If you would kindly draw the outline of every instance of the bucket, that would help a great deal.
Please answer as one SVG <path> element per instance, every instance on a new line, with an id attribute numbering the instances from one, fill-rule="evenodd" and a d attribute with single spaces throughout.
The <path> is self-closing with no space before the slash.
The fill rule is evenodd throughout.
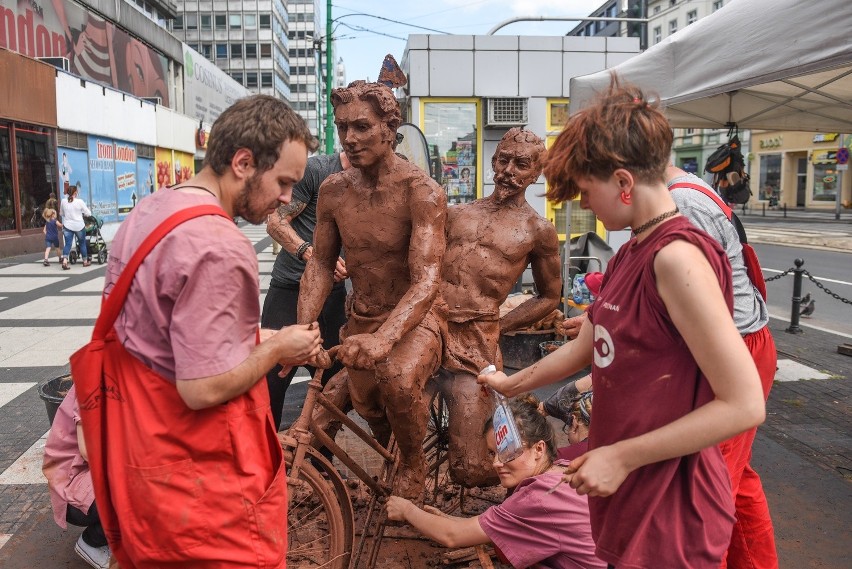
<path id="1" fill-rule="evenodd" d="M 520 331 L 508 332 L 500 335 L 499 345 L 503 358 L 503 366 L 514 369 L 522 369 L 530 366 L 540 359 L 539 345 L 544 341 L 555 340 L 555 330 Z"/>
<path id="2" fill-rule="evenodd" d="M 565 341 L 552 340 L 554 341 L 550 341 L 540 342 L 539 346 L 542 359 L 566 343 Z"/>
<path id="3" fill-rule="evenodd" d="M 38 391 L 40 398 L 44 401 L 50 423 L 52 424 L 56 413 L 65 396 L 73 384 L 70 374 L 52 379 L 38 386 Z"/>

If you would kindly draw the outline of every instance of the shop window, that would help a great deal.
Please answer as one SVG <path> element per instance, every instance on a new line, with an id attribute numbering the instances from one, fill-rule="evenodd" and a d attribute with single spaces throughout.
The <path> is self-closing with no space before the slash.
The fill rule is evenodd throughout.
<path id="1" fill-rule="evenodd" d="M 775 202 L 780 196 L 780 189 L 781 167 L 782 158 L 781 154 L 765 154 L 760 156 L 760 171 L 758 199 L 771 201 Z"/>
<path id="2" fill-rule="evenodd" d="M 219 31 L 226 30 L 226 14 L 215 14 L 214 17 L 215 29 Z"/>
<path id="3" fill-rule="evenodd" d="M 813 170 L 814 174 L 813 185 L 811 199 L 818 202 L 832 202 L 836 201 L 838 182 L 838 173 L 836 164 L 814 164 Z"/>
<path id="4" fill-rule="evenodd" d="M 41 215 L 43 205 L 50 196 L 55 186 L 53 145 L 50 132 L 45 127 L 29 126 L 17 126 L 15 132 L 15 138 L 18 174 L 18 186 L 20 194 L 19 203 L 22 229 L 28 229 L 39 228 L 45 224 Z"/>
<path id="5" fill-rule="evenodd" d="M 477 129 L 479 113 L 477 102 L 426 102 L 423 108 L 424 132 L 428 145 L 432 177 L 445 189 L 449 204 L 470 202 L 477 198 L 478 179 L 477 162 Z"/>
<path id="6" fill-rule="evenodd" d="M 6 124 L 0 124 L 0 233 L 7 231 L 12 231 L 17 229 L 17 225 L 15 211 L 15 199 L 12 176 L 10 129 Z"/>

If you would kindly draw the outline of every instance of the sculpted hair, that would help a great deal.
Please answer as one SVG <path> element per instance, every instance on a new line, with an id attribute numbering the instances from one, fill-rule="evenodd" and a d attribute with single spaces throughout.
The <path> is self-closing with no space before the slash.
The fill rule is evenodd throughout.
<path id="1" fill-rule="evenodd" d="M 606 180 L 616 169 L 625 168 L 640 182 L 664 181 L 664 172 L 669 163 L 673 136 L 668 120 L 660 110 L 658 101 L 649 99 L 639 88 L 626 84 L 622 85 L 613 72 L 608 89 L 599 95 L 591 105 L 570 117 L 567 124 L 547 153 L 544 166 L 544 174 L 550 186 L 545 197 L 557 203 L 575 199 L 580 192 L 575 181 L 580 178 L 593 177 Z"/>
<path id="2" fill-rule="evenodd" d="M 394 134 L 402 121 L 402 117 L 400 107 L 391 89 L 384 85 L 377 83 L 368 83 L 362 80 L 358 80 L 350 83 L 346 88 L 339 88 L 332 90 L 331 101 L 334 108 L 341 104 L 348 104 L 357 99 L 369 103 L 381 120 L 386 123 Z"/>
<path id="3" fill-rule="evenodd" d="M 547 151 L 544 141 L 533 132 L 519 127 L 513 127 L 506 132 L 498 143 L 497 149 L 499 150 L 502 145 L 507 142 L 513 142 L 532 145 L 536 152 L 533 158 L 541 162 L 546 155 Z M 496 159 L 492 156 L 492 163 Z"/>
<path id="4" fill-rule="evenodd" d="M 252 152 L 258 172 L 262 173 L 272 168 L 279 158 L 279 150 L 284 141 L 298 141 L 304 143 L 310 153 L 318 149 L 318 141 L 311 133 L 303 118 L 282 100 L 266 95 L 253 95 L 239 100 L 226 110 L 217 118 L 212 127 L 204 163 L 220 176 L 225 173 L 237 151 L 244 147 Z"/>

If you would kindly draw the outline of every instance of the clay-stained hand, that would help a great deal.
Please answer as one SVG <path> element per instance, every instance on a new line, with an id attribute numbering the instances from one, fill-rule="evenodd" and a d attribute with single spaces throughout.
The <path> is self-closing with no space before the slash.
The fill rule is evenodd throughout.
<path id="1" fill-rule="evenodd" d="M 479 384 L 488 386 L 492 388 L 496 391 L 504 395 L 506 395 L 509 388 L 510 381 L 507 375 L 503 371 L 498 371 L 476 376 Z"/>
<path id="2" fill-rule="evenodd" d="M 338 353 L 338 359 L 347 367 L 362 370 L 370 370 L 375 368 L 376 364 L 386 361 L 393 346 L 391 342 L 385 341 L 379 334 L 358 334 L 347 338 L 342 343 Z"/>
<path id="3" fill-rule="evenodd" d="M 557 334 L 565 336 L 571 339 L 575 339 L 578 335 L 583 324 L 587 318 L 587 313 L 580 314 L 581 315 L 566 319 L 562 323 L 557 330 Z"/>
<path id="4" fill-rule="evenodd" d="M 336 263 L 334 274 L 334 281 L 339 282 L 345 280 L 348 276 L 345 260 L 339 257 Z"/>
<path id="5" fill-rule="evenodd" d="M 406 521 L 405 514 L 406 510 L 411 507 L 417 507 L 411 502 L 404 498 L 396 496 L 389 496 L 386 505 L 387 516 L 389 520 L 405 522 Z"/>
<path id="6" fill-rule="evenodd" d="M 582 495 L 606 497 L 612 495 L 620 486 L 631 471 L 623 462 L 621 455 L 615 445 L 609 445 L 592 450 L 573 460 L 563 477 L 564 481 Z"/>
<path id="7" fill-rule="evenodd" d="M 309 324 L 286 326 L 276 333 L 272 339 L 279 343 L 279 356 L 278 363 L 283 366 L 302 365 L 318 354 L 321 348 L 322 340 L 320 336 L 318 322 Z"/>

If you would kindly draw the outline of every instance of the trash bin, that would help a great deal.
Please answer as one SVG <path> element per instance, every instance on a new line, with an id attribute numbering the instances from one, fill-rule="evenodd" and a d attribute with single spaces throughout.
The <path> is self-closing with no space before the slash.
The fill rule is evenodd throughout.
<path id="1" fill-rule="evenodd" d="M 544 341 L 551 341 L 555 339 L 555 330 L 531 330 L 508 332 L 500 335 L 499 345 L 503 358 L 503 366 L 514 369 L 522 369 L 531 365 L 540 359 L 539 345 Z"/>
<path id="2" fill-rule="evenodd" d="M 56 413 L 65 396 L 73 384 L 70 374 L 52 379 L 38 386 L 38 391 L 40 398 L 44 401 L 50 423 L 52 424 Z"/>

